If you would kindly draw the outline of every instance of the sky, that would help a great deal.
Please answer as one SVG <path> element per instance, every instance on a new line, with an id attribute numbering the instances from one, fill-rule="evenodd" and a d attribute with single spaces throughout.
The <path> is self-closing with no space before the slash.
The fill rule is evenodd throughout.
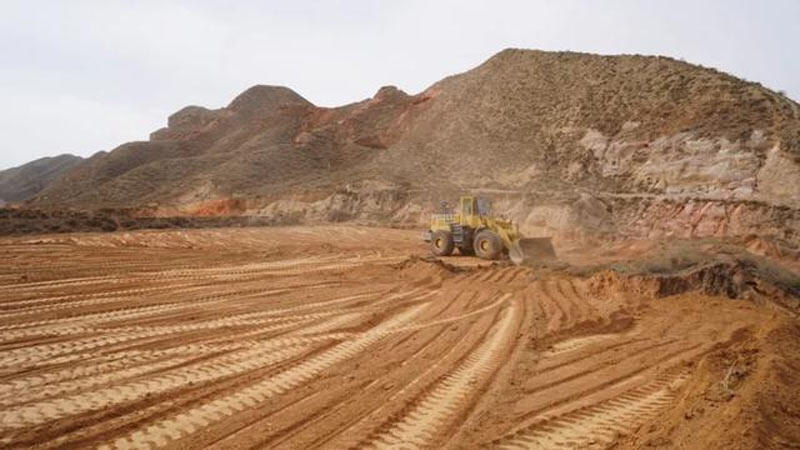
<path id="1" fill-rule="evenodd" d="M 338 106 L 371 97 L 382 85 L 395 85 L 413 95 L 446 76 L 470 69 L 506 47 L 616 54 L 661 54 L 720 69 L 800 99 L 800 0 L 590 1 L 548 0 L 506 1 L 432 0 L 268 1 L 161 1 L 0 0 L 0 170 L 38 158 L 66 153 L 88 156 L 128 141 L 146 140 L 151 132 L 166 125 L 166 116 L 189 104 L 217 108 L 227 105 L 238 93 L 255 84 L 286 85 L 319 106 Z"/>

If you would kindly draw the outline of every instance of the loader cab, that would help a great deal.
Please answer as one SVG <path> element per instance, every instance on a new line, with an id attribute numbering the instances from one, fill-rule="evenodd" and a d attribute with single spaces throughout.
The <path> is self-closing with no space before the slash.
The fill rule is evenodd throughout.
<path id="1" fill-rule="evenodd" d="M 491 206 L 487 199 L 479 198 L 472 196 L 462 196 L 459 201 L 460 219 L 459 224 L 465 227 L 479 228 L 481 224 L 481 216 L 487 216 L 490 214 Z"/>
<path id="2" fill-rule="evenodd" d="M 463 217 L 467 217 L 472 216 L 476 208 L 475 205 L 476 201 L 475 197 L 465 196 L 461 198 L 461 213 Z"/>

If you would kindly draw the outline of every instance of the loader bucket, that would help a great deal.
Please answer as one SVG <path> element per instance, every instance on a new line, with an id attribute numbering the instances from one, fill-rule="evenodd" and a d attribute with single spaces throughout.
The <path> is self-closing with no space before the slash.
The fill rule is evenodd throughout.
<path id="1" fill-rule="evenodd" d="M 515 264 L 520 265 L 524 264 L 528 265 L 535 264 L 544 263 L 558 260 L 550 237 L 542 238 L 525 238 L 515 241 L 509 249 L 509 257 Z"/>

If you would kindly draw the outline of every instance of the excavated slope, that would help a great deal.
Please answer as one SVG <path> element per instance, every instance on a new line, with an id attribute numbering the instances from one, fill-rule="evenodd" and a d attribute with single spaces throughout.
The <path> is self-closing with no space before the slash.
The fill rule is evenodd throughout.
<path id="1" fill-rule="evenodd" d="M 154 132 L 148 142 L 127 143 L 108 153 L 95 156 L 43 190 L 32 202 L 36 206 L 68 205 L 85 208 L 140 207 L 143 214 L 263 215 L 285 224 L 351 220 L 385 223 L 419 224 L 435 204 L 467 190 L 495 197 L 496 209 L 521 221 L 525 233 L 577 238 L 620 235 L 646 237 L 669 235 L 771 235 L 797 243 L 800 226 L 800 105 L 761 86 L 709 69 L 662 57 L 593 55 L 505 49 L 475 69 L 447 78 L 412 97 L 393 87 L 382 88 L 373 98 L 338 108 L 318 108 L 285 87 L 257 86 L 247 90 L 226 107 L 214 111 L 193 105 L 171 115 L 166 128 Z"/>

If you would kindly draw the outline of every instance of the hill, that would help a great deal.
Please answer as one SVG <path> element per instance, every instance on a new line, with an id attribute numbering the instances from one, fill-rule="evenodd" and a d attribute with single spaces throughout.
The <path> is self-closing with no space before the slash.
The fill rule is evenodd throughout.
<path id="1" fill-rule="evenodd" d="M 257 86 L 247 90 L 222 109 L 188 106 L 169 117 L 167 127 L 152 133 L 149 141 L 124 144 L 111 152 L 95 155 L 40 192 L 30 204 L 37 207 L 136 208 L 144 215 L 259 215 L 287 223 L 354 220 L 365 222 L 418 224 L 437 201 L 467 191 L 492 196 L 498 210 L 519 220 L 527 233 L 574 237 L 616 236 L 770 235 L 797 243 L 800 226 L 800 105 L 755 83 L 670 58 L 628 55 L 614 56 L 507 49 L 470 71 L 444 79 L 419 94 L 409 95 L 394 87 L 383 87 L 370 99 L 337 108 L 318 108 L 286 87 Z"/>
<path id="2" fill-rule="evenodd" d="M 20 166 L 0 171 L 0 204 L 17 202 L 26 200 L 34 196 L 64 173 L 78 165 L 84 158 L 68 154 L 64 154 L 54 157 L 47 157 L 35 160 Z"/>

